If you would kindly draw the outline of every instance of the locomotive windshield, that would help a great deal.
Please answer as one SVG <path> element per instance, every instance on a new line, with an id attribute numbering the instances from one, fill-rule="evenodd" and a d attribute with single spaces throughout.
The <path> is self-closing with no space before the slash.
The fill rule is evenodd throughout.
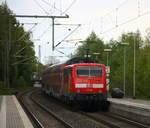
<path id="1" fill-rule="evenodd" d="M 77 67 L 77 76 L 102 76 L 102 68 L 98 67 L 94 67 L 93 65 L 93 67 L 87 66 L 79 66 L 81 67 Z"/>

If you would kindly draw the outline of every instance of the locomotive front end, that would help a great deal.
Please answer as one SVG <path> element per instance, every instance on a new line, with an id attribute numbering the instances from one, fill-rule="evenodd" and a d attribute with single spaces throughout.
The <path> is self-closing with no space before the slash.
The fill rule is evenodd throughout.
<path id="1" fill-rule="evenodd" d="M 73 73 L 73 81 L 72 92 L 74 100 L 79 103 L 86 104 L 95 104 L 97 105 L 102 102 L 107 101 L 107 95 L 106 78 L 106 70 L 104 65 L 96 64 L 78 64 L 74 66 Z"/>

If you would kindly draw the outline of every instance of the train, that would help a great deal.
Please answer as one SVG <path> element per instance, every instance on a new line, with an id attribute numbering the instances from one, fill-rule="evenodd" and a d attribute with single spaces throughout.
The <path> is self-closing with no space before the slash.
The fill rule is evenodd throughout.
<path id="1" fill-rule="evenodd" d="M 85 58 L 77 57 L 78 58 L 73 58 L 69 60 L 64 63 L 50 66 L 45 70 L 43 71 L 42 78 L 42 88 L 43 92 L 56 98 L 70 105 L 72 105 L 81 108 L 96 108 L 94 109 L 100 108 L 104 110 L 108 109 L 108 103 L 107 98 L 108 92 L 106 82 L 106 66 L 103 64 L 99 64 L 94 60 L 89 58 Z"/>

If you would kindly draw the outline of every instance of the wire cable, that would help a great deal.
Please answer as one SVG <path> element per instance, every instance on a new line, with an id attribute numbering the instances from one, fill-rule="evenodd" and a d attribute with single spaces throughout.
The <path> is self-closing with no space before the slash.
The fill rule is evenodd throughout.
<path id="1" fill-rule="evenodd" d="M 135 17 L 124 22 L 119 24 L 118 25 L 107 30 L 101 33 L 102 34 L 109 32 L 113 30 L 126 24 L 136 20 L 142 17 L 143 16 L 150 14 L 150 10 L 148 11 L 147 11 L 143 13 L 139 16 Z"/>
<path id="2" fill-rule="evenodd" d="M 48 26 L 38 38 L 39 39 L 41 39 L 48 31 L 51 26 L 52 25 Z"/>
<path id="3" fill-rule="evenodd" d="M 50 14 L 39 4 L 37 0 L 33 0 L 44 12 L 48 15 Z"/>
<path id="4" fill-rule="evenodd" d="M 28 33 L 27 32 L 21 36 L 17 41 L 19 41 L 27 35 Z M 36 22 L 33 27 L 28 30 L 29 33 L 33 28 L 36 28 L 34 27 L 38 24 Z"/>
<path id="5" fill-rule="evenodd" d="M 80 27 L 80 25 L 78 26 L 70 33 L 61 41 L 57 44 L 54 46 L 56 47 L 62 43 L 64 41 L 73 33 Z"/>
<path id="6" fill-rule="evenodd" d="M 61 13 L 64 14 L 66 12 L 75 4 L 76 0 L 71 1 L 73 2 Z"/>
<path id="7" fill-rule="evenodd" d="M 41 0 L 41 1 L 50 6 L 61 13 L 63 13 L 62 10 L 59 9 L 54 6 L 48 2 L 44 0 Z"/>

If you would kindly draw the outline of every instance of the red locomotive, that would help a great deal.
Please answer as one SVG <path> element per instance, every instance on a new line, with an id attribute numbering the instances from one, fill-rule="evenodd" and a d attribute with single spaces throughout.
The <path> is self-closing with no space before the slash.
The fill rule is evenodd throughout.
<path id="1" fill-rule="evenodd" d="M 104 109 L 105 106 L 107 102 L 107 96 L 106 77 L 106 69 L 105 65 L 101 64 L 95 63 L 95 61 L 88 58 L 73 58 L 65 63 L 51 66 L 43 72 L 42 81 L 43 88 L 44 92 L 60 99 L 66 102 L 66 103 L 75 104 L 81 107 L 82 106 L 87 107 L 96 107 L 100 106 Z"/>

